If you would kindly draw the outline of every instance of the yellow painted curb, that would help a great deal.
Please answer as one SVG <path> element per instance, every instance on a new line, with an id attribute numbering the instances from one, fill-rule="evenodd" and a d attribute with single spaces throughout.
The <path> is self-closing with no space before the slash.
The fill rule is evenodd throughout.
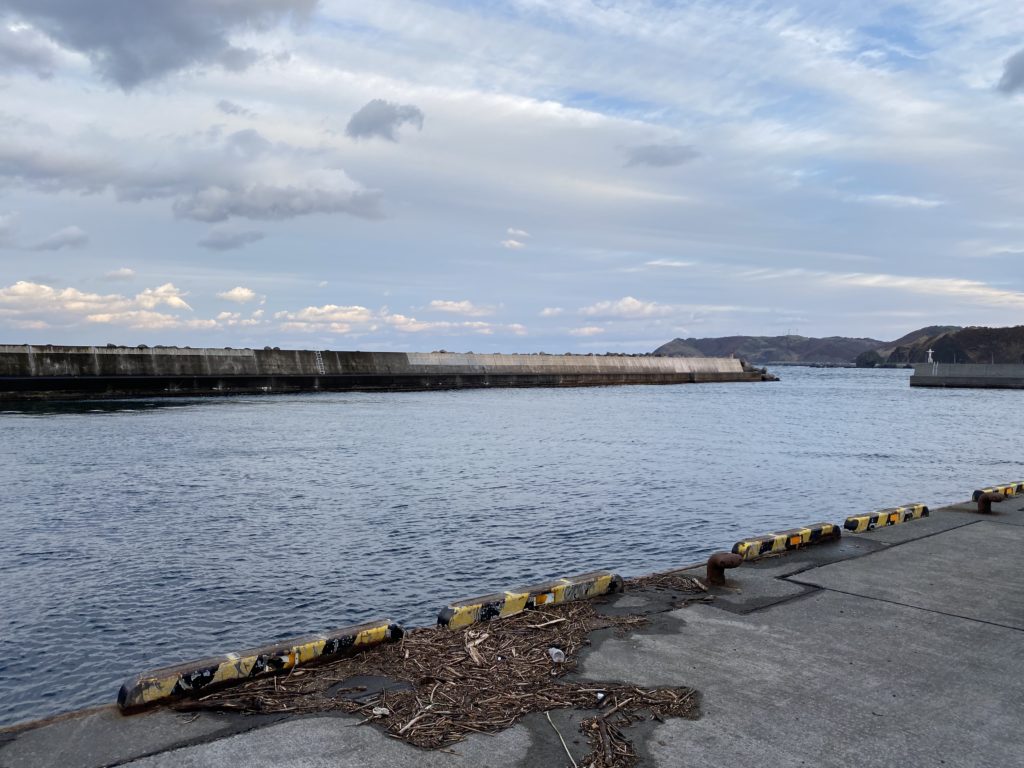
<path id="1" fill-rule="evenodd" d="M 757 559 L 768 554 L 779 553 L 800 548 L 814 543 L 835 539 L 841 537 L 841 530 L 838 526 L 831 523 L 817 523 L 806 527 L 793 529 L 740 541 L 733 545 L 732 552 L 739 555 L 745 560 Z"/>
<path id="2" fill-rule="evenodd" d="M 1010 497 L 1024 493 L 1024 481 L 1019 481 L 1006 484 L 993 486 L 973 491 L 972 501 L 977 502 L 980 496 L 986 493 L 999 493 L 1006 497 Z"/>
<path id="3" fill-rule="evenodd" d="M 123 710 L 133 710 L 156 703 L 197 695 L 209 688 L 292 669 L 298 666 L 351 654 L 382 643 L 400 639 L 404 633 L 403 628 L 386 620 L 347 627 L 320 634 L 285 640 L 279 643 L 245 651 L 188 662 L 143 673 L 126 680 L 118 693 L 117 704 Z"/>
<path id="4" fill-rule="evenodd" d="M 884 527 L 903 523 L 907 521 L 929 516 L 929 509 L 924 503 L 914 503 L 891 508 L 883 509 L 873 513 L 848 517 L 845 521 L 844 528 L 854 533 L 862 533 L 878 527 Z"/>
<path id="5" fill-rule="evenodd" d="M 599 596 L 622 589 L 622 578 L 610 571 L 598 571 L 577 576 L 564 578 L 541 584 L 454 602 L 442 609 L 438 616 L 438 625 L 456 629 L 497 618 L 507 617 L 540 606 L 557 604 Z"/>

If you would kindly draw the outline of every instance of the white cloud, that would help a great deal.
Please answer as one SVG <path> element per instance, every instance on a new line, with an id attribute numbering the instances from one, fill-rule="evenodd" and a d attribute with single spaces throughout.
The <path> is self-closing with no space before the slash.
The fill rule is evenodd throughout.
<path id="1" fill-rule="evenodd" d="M 511 250 L 516 250 L 526 248 L 525 243 L 514 239 L 507 239 L 500 242 L 500 244 L 505 248 Z"/>
<path id="2" fill-rule="evenodd" d="M 526 239 L 532 237 L 530 233 L 522 229 L 512 228 L 511 227 L 507 229 L 506 233 L 509 237 L 514 238 L 518 238 L 519 240 Z"/>
<path id="3" fill-rule="evenodd" d="M 124 325 L 137 328 L 210 328 L 213 321 L 191 319 L 155 310 L 163 305 L 171 309 L 191 311 L 191 307 L 181 298 L 185 294 L 170 283 L 146 289 L 132 297 L 116 294 L 100 294 L 87 292 L 71 287 L 59 289 L 48 285 L 26 281 L 20 281 L 0 289 L 0 313 L 20 323 L 35 323 L 44 322 L 53 327 L 75 326 L 84 323 L 100 323 Z"/>
<path id="4" fill-rule="evenodd" d="M 875 194 L 873 195 L 857 195 L 846 197 L 849 201 L 903 209 L 928 209 L 935 208 L 945 205 L 945 201 L 907 195 L 885 194 Z"/>
<path id="5" fill-rule="evenodd" d="M 522 336 L 527 333 L 526 327 L 519 323 L 503 324 L 480 321 L 442 321 L 422 320 L 400 313 L 392 313 L 386 307 L 376 311 L 357 305 L 349 306 L 325 305 L 320 307 L 310 306 L 298 311 L 282 311 L 275 313 L 274 318 L 282 322 L 280 326 L 283 330 L 310 332 L 328 332 L 341 335 L 375 332 L 387 327 L 404 334 L 427 333 L 437 333 L 443 335 L 479 334 L 488 336 L 500 333 Z"/>
<path id="6" fill-rule="evenodd" d="M 157 330 L 175 328 L 198 329 L 209 329 L 217 327 L 217 322 L 213 320 L 193 319 L 184 319 L 179 316 L 147 310 L 131 310 L 121 312 L 89 314 L 85 318 L 85 322 L 100 324 L 120 325 L 137 329 Z"/>
<path id="7" fill-rule="evenodd" d="M 190 306 L 181 298 L 185 294 L 170 283 L 167 283 L 152 289 L 146 289 L 135 297 L 135 301 L 141 306 L 148 309 L 164 304 L 173 308 L 191 310 Z"/>
<path id="8" fill-rule="evenodd" d="M 227 327 L 252 327 L 262 325 L 264 321 L 262 319 L 264 314 L 264 310 L 256 310 L 247 317 L 239 312 L 221 311 L 214 319 L 218 326 Z"/>
<path id="9" fill-rule="evenodd" d="M 540 311 L 539 315 L 542 317 L 555 317 L 563 314 L 566 311 L 560 307 L 545 307 Z"/>
<path id="10" fill-rule="evenodd" d="M 914 277 L 879 274 L 849 273 L 851 274 L 828 275 L 821 278 L 822 282 L 842 287 L 877 288 L 902 291 L 937 297 L 961 299 L 976 302 L 1011 305 L 1024 308 L 1024 292 L 998 288 L 979 281 L 966 279 Z"/>
<path id="11" fill-rule="evenodd" d="M 996 287 L 980 281 L 966 279 L 905 276 L 880 273 L 833 273 L 795 268 L 786 270 L 766 269 L 751 269 L 737 273 L 737 277 L 754 281 L 763 280 L 802 281 L 826 287 L 895 291 L 981 305 L 999 305 L 1011 307 L 1024 307 L 1024 292 Z"/>
<path id="12" fill-rule="evenodd" d="M 578 313 L 584 316 L 623 319 L 644 319 L 669 316 L 675 314 L 678 310 L 673 306 L 651 301 L 643 301 L 630 296 L 626 296 L 619 300 L 598 302 L 580 309 Z"/>
<path id="13" fill-rule="evenodd" d="M 217 297 L 230 302 L 239 303 L 247 303 L 256 300 L 257 295 L 252 289 L 241 286 L 237 286 L 232 289 L 217 293 Z"/>
<path id="14" fill-rule="evenodd" d="M 585 326 L 568 330 L 570 335 L 580 337 L 588 337 L 598 335 L 604 333 L 606 329 L 596 326 Z"/>
<path id="15" fill-rule="evenodd" d="M 324 330 L 340 334 L 347 334 L 359 325 L 370 330 L 378 318 L 375 312 L 365 307 L 357 305 L 348 306 L 329 304 L 321 306 L 310 306 L 294 312 L 282 311 L 275 313 L 274 318 L 282 322 L 280 327 L 284 330 L 311 332 Z"/>
<path id="16" fill-rule="evenodd" d="M 695 266 L 696 262 L 683 260 L 671 259 L 658 259 L 645 262 L 645 266 L 652 267 L 677 268 L 686 268 Z"/>
<path id="17" fill-rule="evenodd" d="M 148 309 L 163 305 L 179 309 L 191 309 L 181 297 L 185 295 L 170 282 L 155 288 L 147 288 L 132 299 L 115 293 L 104 295 L 80 291 L 75 288 L 58 289 L 47 285 L 25 281 L 19 281 L 14 284 L 0 289 L 0 306 L 12 307 L 18 310 L 48 310 L 65 312 L 118 311 L 137 307 Z"/>
<path id="18" fill-rule="evenodd" d="M 523 336 L 527 334 L 527 328 L 519 323 L 505 324 L 498 324 L 480 321 L 463 321 L 459 322 L 441 321 L 422 321 L 400 314 L 385 314 L 381 315 L 384 322 L 395 329 L 404 333 L 420 333 L 431 332 L 449 335 L 460 335 L 468 333 L 489 336 L 499 333 L 505 333 L 517 336 Z"/>
<path id="19" fill-rule="evenodd" d="M 472 317 L 485 316 L 494 314 L 494 309 L 490 307 L 484 307 L 478 306 L 467 300 L 458 301 L 444 300 L 432 300 L 429 305 L 429 309 L 454 314 L 459 314 Z"/>
<path id="20" fill-rule="evenodd" d="M 123 267 L 107 272 L 104 276 L 105 279 L 111 281 L 119 281 L 132 279 L 136 276 L 136 272 L 134 269 L 127 267 Z"/>

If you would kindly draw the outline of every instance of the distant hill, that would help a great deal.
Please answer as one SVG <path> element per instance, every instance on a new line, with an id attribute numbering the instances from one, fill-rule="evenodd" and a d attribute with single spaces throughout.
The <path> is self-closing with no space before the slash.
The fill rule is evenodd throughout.
<path id="1" fill-rule="evenodd" d="M 962 329 L 960 326 L 928 326 L 909 333 L 891 343 L 892 346 L 901 346 L 912 345 L 942 334 L 958 331 Z"/>
<path id="2" fill-rule="evenodd" d="M 652 354 L 656 356 L 682 356 L 737 357 L 756 364 L 775 363 L 855 364 L 866 368 L 881 365 L 901 365 L 927 361 L 929 348 L 935 362 L 1024 363 L 1024 326 L 997 328 L 946 326 L 929 326 L 911 332 L 891 342 L 867 338 L 828 337 L 814 338 L 793 335 L 769 337 L 763 336 L 738 336 L 696 339 L 675 339 L 657 348 Z"/>
<path id="3" fill-rule="evenodd" d="M 753 336 L 735 336 L 716 338 L 690 339 L 676 339 L 659 347 L 652 353 L 656 356 L 684 356 L 735 357 L 759 364 L 773 362 L 851 364 L 861 352 L 881 348 L 886 342 L 873 339 L 836 337 L 812 338 L 795 335 L 773 337 Z"/>
<path id="4" fill-rule="evenodd" d="M 905 338 L 893 343 L 892 348 L 878 350 L 888 364 L 926 362 L 928 358 L 928 349 L 932 350 L 932 359 L 937 362 L 952 363 L 1024 363 L 1024 325 L 1004 328 L 975 327 L 940 329 L 936 333 L 909 340 Z"/>

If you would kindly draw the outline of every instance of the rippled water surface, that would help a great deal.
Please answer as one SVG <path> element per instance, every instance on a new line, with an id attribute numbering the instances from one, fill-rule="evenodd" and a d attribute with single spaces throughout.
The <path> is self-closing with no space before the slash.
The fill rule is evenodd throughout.
<path id="1" fill-rule="evenodd" d="M 780 383 L 245 397 L 180 401 L 129 401 L 21 408 L 0 404 L 0 594 L 0 725 L 112 700 L 123 677 L 148 668 L 383 616 L 415 625 L 429 623 L 447 600 L 602 567 L 633 575 L 691 562 L 741 537 L 915 500 L 937 503 L 964 499 L 978 484 L 1018 479 L 1024 472 L 1019 431 L 996 426 L 1024 403 L 1024 392 L 909 389 L 908 372 L 783 368 Z"/>

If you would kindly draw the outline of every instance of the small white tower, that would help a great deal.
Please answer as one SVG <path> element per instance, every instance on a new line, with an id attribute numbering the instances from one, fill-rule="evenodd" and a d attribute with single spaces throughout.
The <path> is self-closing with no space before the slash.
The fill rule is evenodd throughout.
<path id="1" fill-rule="evenodd" d="M 933 351 L 934 350 L 931 349 L 927 350 L 928 357 L 927 362 L 932 364 L 933 360 Z"/>

